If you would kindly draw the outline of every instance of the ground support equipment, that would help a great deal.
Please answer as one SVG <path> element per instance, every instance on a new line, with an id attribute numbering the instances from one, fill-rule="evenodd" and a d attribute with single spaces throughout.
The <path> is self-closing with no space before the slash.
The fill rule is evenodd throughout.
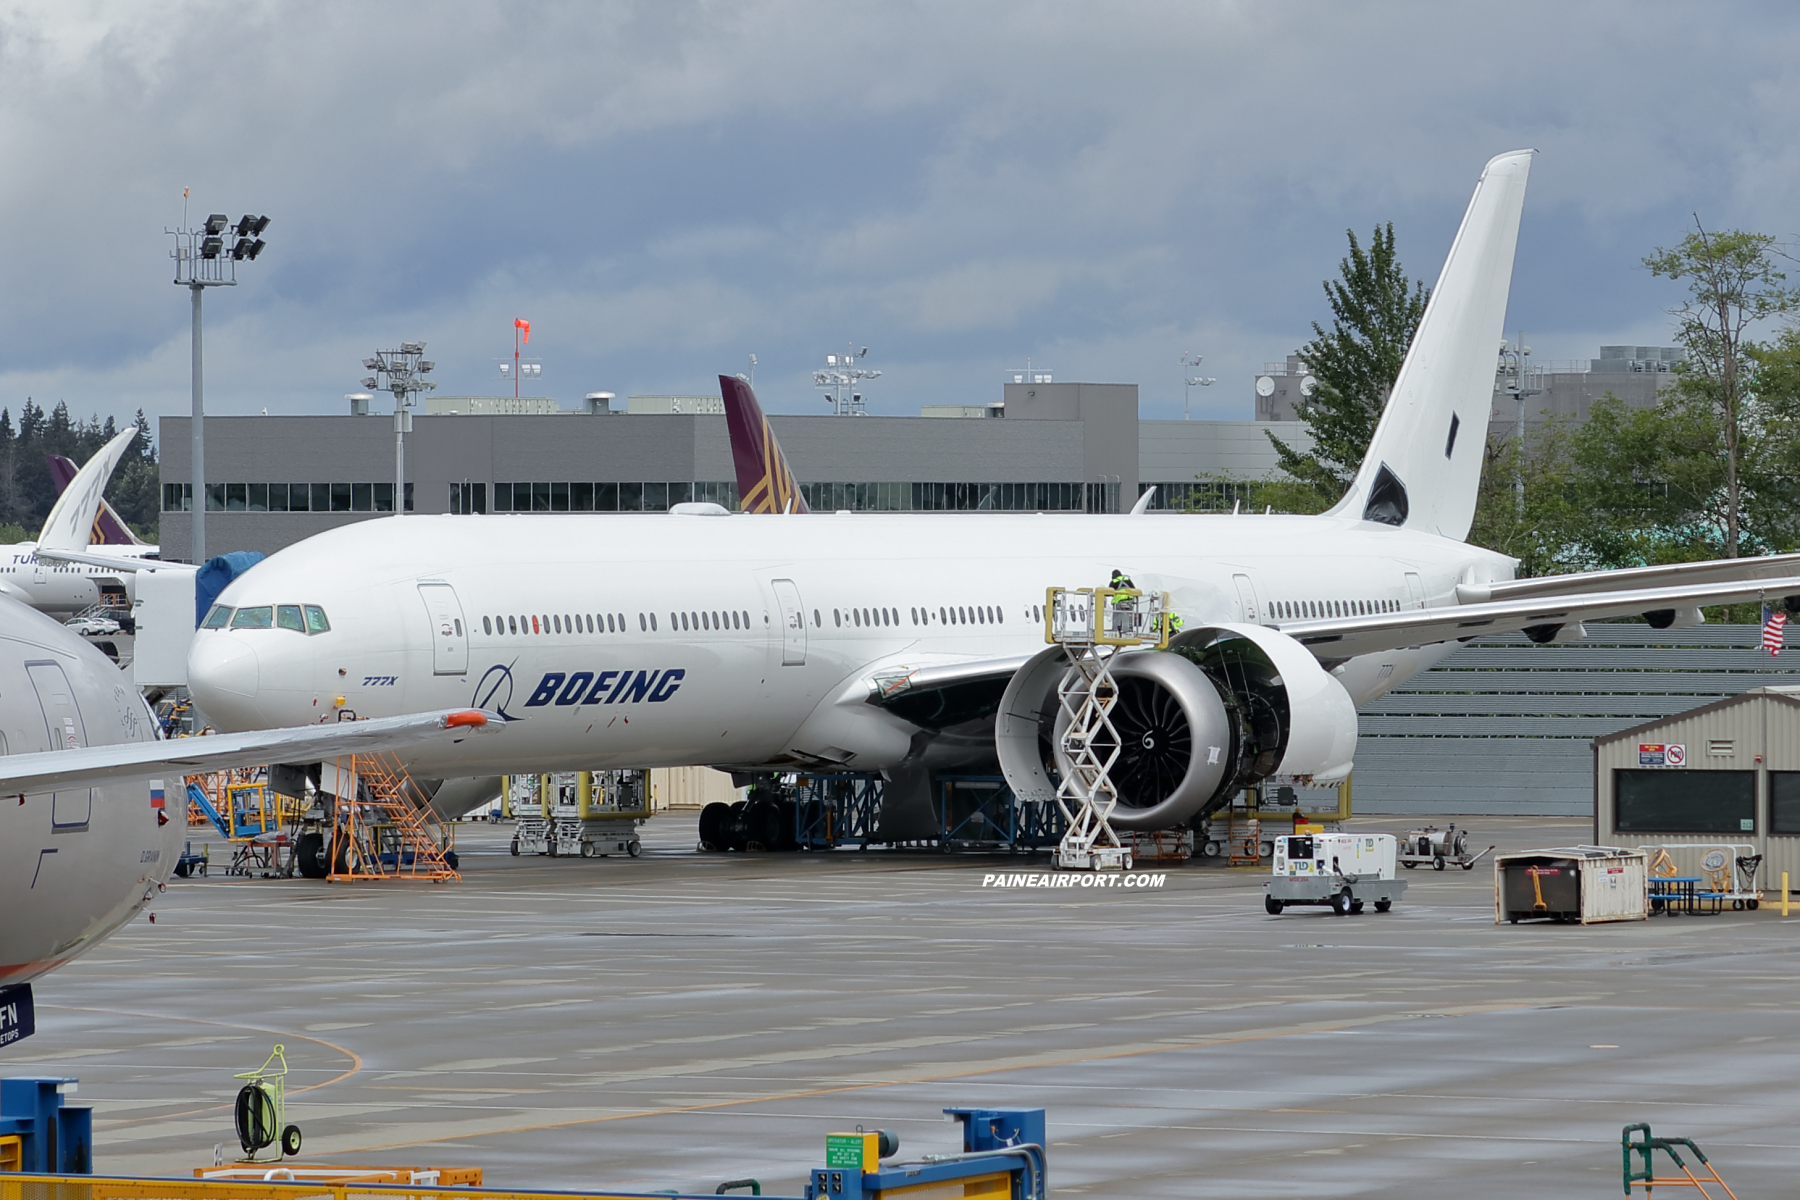
<path id="1" fill-rule="evenodd" d="M 642 851 L 638 828 L 650 816 L 648 792 L 641 770 L 569 772 L 507 777 L 504 788 L 517 823 L 510 850 L 514 855 L 536 854 L 554 857 L 636 856 Z"/>
<path id="2" fill-rule="evenodd" d="M 1408 870 L 1427 865 L 1438 871 L 1445 870 L 1447 866 L 1457 866 L 1464 870 L 1472 870 L 1477 862 L 1495 849 L 1494 844 L 1479 853 L 1470 854 L 1468 846 L 1468 833 L 1452 824 L 1446 830 L 1431 826 L 1410 830 L 1399 839 L 1398 864 Z"/>
<path id="3" fill-rule="evenodd" d="M 794 839 L 798 849 L 812 851 L 840 848 L 867 849 L 875 840 L 885 787 L 879 775 L 854 773 L 796 775 L 792 781 Z M 713 848 L 722 849 L 727 847 L 715 844 Z"/>
<path id="4" fill-rule="evenodd" d="M 266 1062 L 258 1069 L 233 1076 L 247 1081 L 238 1094 L 234 1108 L 234 1125 L 247 1163 L 258 1162 L 257 1153 L 273 1147 L 278 1149 L 275 1157 L 291 1157 L 299 1152 L 302 1139 L 299 1128 L 287 1122 L 285 1111 L 285 1080 L 288 1070 L 282 1044 L 276 1044 Z"/>
<path id="5" fill-rule="evenodd" d="M 1624 1192 L 1629 1197 L 1634 1186 L 1641 1187 L 1646 1197 L 1650 1197 L 1654 1187 L 1687 1187 L 1695 1189 L 1706 1200 L 1714 1200 L 1707 1185 L 1716 1185 L 1729 1200 L 1737 1200 L 1700 1148 L 1689 1138 L 1655 1138 L 1648 1123 L 1625 1125 L 1621 1135 Z M 1654 1174 L 1653 1154 L 1661 1150 L 1682 1173 L 1681 1177 L 1669 1176 L 1656 1178 Z M 1679 1152 L 1682 1147 L 1691 1153 L 1704 1174 L 1692 1170 Z M 1633 1165 L 1633 1154 L 1638 1156 L 1638 1166 Z"/>
<path id="6" fill-rule="evenodd" d="M 1225 856 L 1229 866 L 1254 866 L 1273 854 L 1273 840 L 1264 835 L 1261 819 L 1240 809 L 1232 808 L 1215 814 L 1204 823 L 1200 840 L 1201 853 L 1207 857 Z"/>
<path id="7" fill-rule="evenodd" d="M 1175 862 L 1186 861 L 1194 855 L 1196 842 L 1195 833 L 1191 828 L 1133 832 L 1127 834 L 1126 840 L 1130 847 L 1135 863 L 1156 862 Z"/>
<path id="8" fill-rule="evenodd" d="M 1395 837 L 1385 834 L 1318 833 L 1283 836 L 1276 839 L 1271 879 L 1265 884 L 1265 910 L 1275 916 L 1291 905 L 1329 907 L 1339 915 L 1361 913 L 1370 902 L 1377 912 L 1387 912 L 1404 893 L 1407 881 L 1395 878 Z"/>
<path id="9" fill-rule="evenodd" d="M 1017 854 L 1057 846 L 1067 829 L 1060 810 L 1054 804 L 1020 802 L 1001 776 L 944 775 L 935 777 L 940 848 L 946 852 L 956 849 L 1006 850 Z"/>
<path id="10" fill-rule="evenodd" d="M 0 1172 L 35 1172 L 62 1175 L 82 1175 L 92 1170 L 92 1108 L 64 1106 L 65 1096 L 75 1093 L 77 1080 L 63 1077 L 20 1077 L 0 1080 Z M 62 1193 L 45 1190 L 36 1194 L 48 1196 Z"/>
<path id="11" fill-rule="evenodd" d="M 191 841 L 184 842 L 184 849 L 173 870 L 175 875 L 180 878 L 187 878 L 195 874 L 206 877 L 210 863 L 210 849 L 204 842 L 196 852 Z"/>
<path id="12" fill-rule="evenodd" d="M 1722 911 L 1728 903 L 1733 910 L 1758 910 L 1764 893 L 1756 882 L 1763 859 L 1752 843 L 1694 842 L 1641 847 L 1650 856 L 1647 867 L 1652 912 L 1683 911 L 1693 913 Z M 1685 881 L 1681 887 L 1671 886 L 1678 877 Z"/>
<path id="13" fill-rule="evenodd" d="M 1121 755 L 1120 737 L 1110 717 L 1119 695 L 1110 669 L 1117 653 L 1130 648 L 1166 649 L 1168 642 L 1168 594 L 1128 588 L 1105 587 L 1082 589 L 1048 588 L 1046 594 L 1046 643 L 1061 646 L 1071 663 L 1056 686 L 1059 704 L 1057 761 L 1061 771 L 1055 799 L 1067 825 L 1057 850 L 1057 866 L 1062 869 L 1131 870 L 1132 855 L 1109 821 L 1118 801 L 1118 791 L 1109 774 Z"/>
<path id="14" fill-rule="evenodd" d="M 350 798 L 338 797 L 332 811 L 328 879 L 338 881 L 409 879 L 438 882 L 461 879 L 453 863 L 454 851 L 443 831 L 435 827 L 415 799 L 420 793 L 394 756 L 370 753 L 341 759 L 333 774 L 339 780 L 350 780 L 353 790 Z"/>

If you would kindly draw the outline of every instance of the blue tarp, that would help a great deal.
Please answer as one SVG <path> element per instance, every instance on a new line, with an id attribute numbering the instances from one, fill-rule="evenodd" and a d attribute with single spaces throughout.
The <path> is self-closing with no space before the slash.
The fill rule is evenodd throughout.
<path id="1" fill-rule="evenodd" d="M 262 553 L 251 551 L 236 551 L 210 558 L 197 572 L 195 582 L 196 628 L 224 589 L 235 579 L 243 574 L 265 557 Z"/>

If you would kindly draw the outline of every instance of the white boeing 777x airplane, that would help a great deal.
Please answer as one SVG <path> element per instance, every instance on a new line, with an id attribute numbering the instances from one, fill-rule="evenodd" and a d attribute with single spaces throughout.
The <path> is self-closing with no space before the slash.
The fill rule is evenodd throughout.
<path id="1" fill-rule="evenodd" d="M 1475 635 L 1521 629 L 1538 641 L 1580 636 L 1582 620 L 1642 614 L 1659 627 L 1700 621 L 1699 606 L 1800 593 L 1800 556 L 1514 580 L 1514 560 L 1467 543 L 1531 151 L 1517 151 L 1487 163 L 1355 483 L 1337 507 L 1320 516 L 802 514 L 792 476 L 746 383 L 722 377 L 746 514 L 698 503 L 661 515 L 405 516 L 342 527 L 279 552 L 228 586 L 193 642 L 188 669 L 195 698 L 220 727 L 238 729 L 316 721 L 343 707 L 370 717 L 473 704 L 509 718 L 508 737 L 417 747 L 406 754 L 415 777 L 443 779 L 519 771 L 704 764 L 745 771 L 846 769 L 889 776 L 883 834 L 911 838 L 930 830 L 930 771 L 998 763 L 1021 795 L 1043 794 L 1060 662 L 1044 641 L 1045 588 L 1099 585 L 1120 568 L 1141 587 L 1168 591 L 1186 626 L 1167 651 L 1129 652 L 1121 661 L 1122 802 L 1113 823 L 1130 830 L 1178 826 L 1224 803 L 1239 788 L 1272 776 L 1340 780 L 1353 768 L 1358 709 Z"/>

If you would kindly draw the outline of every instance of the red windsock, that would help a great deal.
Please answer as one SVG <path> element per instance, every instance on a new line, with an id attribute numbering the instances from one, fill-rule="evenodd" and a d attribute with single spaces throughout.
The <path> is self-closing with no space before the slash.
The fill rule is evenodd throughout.
<path id="1" fill-rule="evenodd" d="M 520 318 L 515 320 L 515 328 L 519 329 L 522 333 L 522 340 L 524 344 L 528 344 L 530 335 L 530 321 Z"/>

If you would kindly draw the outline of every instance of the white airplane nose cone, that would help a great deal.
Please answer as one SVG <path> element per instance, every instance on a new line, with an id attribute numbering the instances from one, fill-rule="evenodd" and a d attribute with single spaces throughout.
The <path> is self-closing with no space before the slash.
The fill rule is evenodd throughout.
<path id="1" fill-rule="evenodd" d="M 188 667 L 189 687 L 194 699 L 209 717 L 229 728 L 256 721 L 256 700 L 259 693 L 259 666 L 255 648 L 243 638 L 203 632 L 196 640 L 190 652 Z"/>

